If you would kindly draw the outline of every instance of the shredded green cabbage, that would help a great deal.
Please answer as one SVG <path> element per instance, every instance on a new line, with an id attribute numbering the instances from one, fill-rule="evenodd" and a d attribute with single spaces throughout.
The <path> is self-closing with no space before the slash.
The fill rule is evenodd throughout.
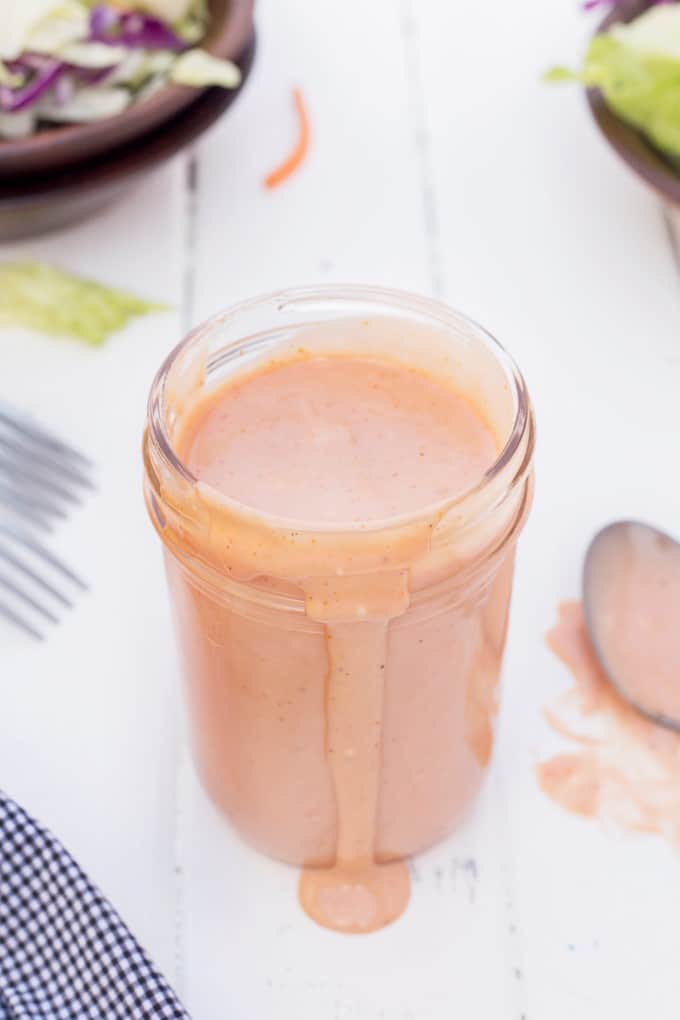
<path id="1" fill-rule="evenodd" d="M 119 114 L 131 103 L 131 94 L 127 89 L 120 87 L 85 86 L 78 89 L 67 102 L 58 102 L 54 99 L 47 98 L 41 101 L 38 111 L 41 119 L 55 123 L 88 123 Z"/>
<path id="2" fill-rule="evenodd" d="M 217 86 L 228 88 L 236 88 L 241 82 L 241 73 L 238 67 L 233 62 L 216 58 L 201 49 L 192 49 L 181 54 L 175 61 L 170 71 L 170 79 L 177 83 L 196 87 Z"/>
<path id="3" fill-rule="evenodd" d="M 22 49 L 31 52 L 58 56 L 63 48 L 87 38 L 90 17 L 87 10 L 79 0 L 61 0 L 60 4 L 50 4 L 51 10 L 47 11 L 43 17 L 34 23 L 24 40 Z"/>
<path id="4" fill-rule="evenodd" d="M 144 11 L 172 24 L 176 23 L 190 15 L 193 4 L 193 0 L 134 0 L 129 5 L 130 8 L 135 8 Z"/>
<path id="5" fill-rule="evenodd" d="M 67 45 L 59 50 L 59 58 L 69 64 L 79 67 L 98 69 L 112 67 L 118 64 L 126 58 L 128 51 L 123 47 L 118 47 L 100 43 L 81 43 L 75 42 Z"/>
<path id="6" fill-rule="evenodd" d="M 0 113 L 0 137 L 8 140 L 24 138 L 30 136 L 35 129 L 36 123 L 36 117 L 34 111 L 29 110 L 12 113 Z"/>

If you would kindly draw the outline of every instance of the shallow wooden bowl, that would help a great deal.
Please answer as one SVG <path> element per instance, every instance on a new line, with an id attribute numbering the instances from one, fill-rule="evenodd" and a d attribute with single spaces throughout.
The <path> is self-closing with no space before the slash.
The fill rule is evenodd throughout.
<path id="1" fill-rule="evenodd" d="M 194 142 L 224 114 L 236 99 L 240 91 L 211 88 L 204 91 L 171 119 L 142 137 L 108 152 L 60 171 L 32 175 L 0 183 L 0 241 L 7 241 L 45 233 L 77 222 L 94 215 L 136 185 L 144 176 Z M 241 69 L 245 85 L 254 59 L 255 41 L 252 35 L 236 60 Z"/>

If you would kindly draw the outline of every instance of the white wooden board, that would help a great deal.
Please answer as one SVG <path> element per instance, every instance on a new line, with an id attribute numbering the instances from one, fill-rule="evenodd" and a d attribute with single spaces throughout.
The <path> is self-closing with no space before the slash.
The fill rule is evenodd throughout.
<path id="1" fill-rule="evenodd" d="M 542 642 L 560 599 L 577 595 L 582 551 L 597 526 L 617 516 L 640 516 L 678 533 L 680 506 L 677 460 L 680 377 L 680 274 L 664 211 L 598 138 L 579 91 L 544 87 L 539 76 L 553 62 L 575 61 L 592 25 L 570 0 L 529 0 L 524 4 L 397 0 L 260 2 L 258 61 L 245 94 L 189 161 L 178 160 L 97 221 L 32 243 L 2 247 L 2 258 L 31 253 L 171 303 L 171 312 L 136 323 L 101 351 L 14 330 L 0 334 L 0 394 L 26 407 L 88 451 L 98 465 L 98 492 L 56 537 L 57 548 L 91 581 L 92 591 L 42 650 L 4 628 L 0 633 L 0 784 L 53 828 L 107 892 L 183 994 L 195 1020 L 327 1017 L 331 1020 L 574 1020 L 677 1018 L 680 982 L 677 960 L 680 866 L 677 855 L 657 839 L 607 832 L 563 813 L 538 792 L 532 766 L 558 745 L 539 714 L 569 678 Z M 414 902 L 404 920 L 369 938 L 348 939 L 314 928 L 295 905 L 295 872 L 251 854 L 230 834 L 198 788 L 176 720 L 176 668 L 157 542 L 142 510 L 139 445 L 146 393 L 159 361 L 187 325 L 238 299 L 296 283 L 340 281 L 376 282 L 441 295 L 488 326 L 514 353 L 530 381 L 539 425 L 536 502 L 520 551 L 497 758 L 478 808 L 460 833 L 414 863 Z M 312 118 L 313 146 L 304 168 L 281 188 L 267 193 L 262 179 L 288 150 L 294 130 L 291 89 L 302 87 Z"/>

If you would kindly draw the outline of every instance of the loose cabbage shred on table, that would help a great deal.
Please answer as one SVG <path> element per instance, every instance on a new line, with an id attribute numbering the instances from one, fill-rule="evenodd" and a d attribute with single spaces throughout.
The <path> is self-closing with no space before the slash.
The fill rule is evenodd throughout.
<path id="1" fill-rule="evenodd" d="M 132 294 L 81 278 L 49 265 L 35 262 L 0 263 L 0 326 L 17 325 L 48 334 L 70 336 L 94 346 L 100 345 L 113 333 L 121 329 L 134 317 L 163 310 L 165 306 L 144 300 Z"/>
<path id="2" fill-rule="evenodd" d="M 0 21 L 0 140 L 27 136 L 46 123 L 76 123 L 101 119 L 122 112 L 126 106 L 147 96 L 168 81 L 200 88 L 213 85 L 231 89 L 239 86 L 241 74 L 235 63 L 214 57 L 196 45 L 205 37 L 209 20 L 208 0 L 110 0 L 109 4 L 89 0 L 3 0 Z"/>
<path id="3" fill-rule="evenodd" d="M 555 68 L 546 76 L 550 80 L 577 80 L 589 87 L 596 87 L 601 90 L 608 106 L 620 117 L 643 133 L 657 148 L 671 157 L 680 158 L 680 3 L 665 3 L 655 5 L 629 23 L 616 24 L 594 37 L 587 52 L 581 72 L 573 72 L 563 68 Z"/>

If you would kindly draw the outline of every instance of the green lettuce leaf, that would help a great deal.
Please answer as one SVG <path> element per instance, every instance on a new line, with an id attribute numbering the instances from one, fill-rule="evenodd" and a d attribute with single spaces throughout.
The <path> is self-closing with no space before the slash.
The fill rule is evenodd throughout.
<path id="1" fill-rule="evenodd" d="M 660 150 L 672 157 L 680 157 L 680 4 L 665 4 L 652 8 L 629 24 L 613 26 L 611 30 L 594 37 L 587 52 L 582 70 L 575 73 L 556 67 L 545 76 L 549 81 L 574 80 L 601 90 L 607 104 L 619 117 L 639 130 Z"/>
<path id="2" fill-rule="evenodd" d="M 123 328 L 134 317 L 165 309 L 164 305 L 143 300 L 129 293 L 111 288 L 90 280 L 83 279 L 52 266 L 33 262 L 0 264 L 0 325 L 17 325 L 48 334 L 71 336 L 94 346 L 100 345 L 113 333 Z"/>

